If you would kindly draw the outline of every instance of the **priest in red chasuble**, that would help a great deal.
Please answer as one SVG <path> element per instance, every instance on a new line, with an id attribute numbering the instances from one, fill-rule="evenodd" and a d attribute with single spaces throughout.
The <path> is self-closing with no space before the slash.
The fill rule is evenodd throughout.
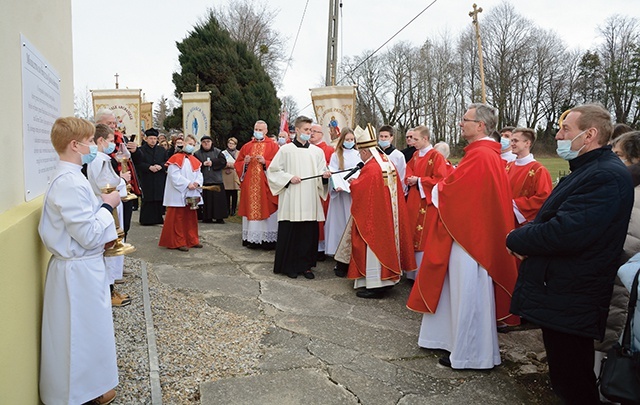
<path id="1" fill-rule="evenodd" d="M 259 119 L 254 125 L 253 138 L 241 148 L 234 165 L 241 183 L 240 188 L 240 201 L 238 213 L 242 218 L 242 239 L 243 245 L 253 249 L 258 248 L 269 250 L 274 249 L 276 245 L 278 224 L 277 217 L 277 198 L 271 194 L 265 172 L 279 149 L 279 145 L 266 137 L 268 129 L 266 122 Z"/>
<path id="2" fill-rule="evenodd" d="M 432 189 L 432 201 L 440 215 L 427 232 L 426 250 L 407 304 L 409 309 L 424 313 L 418 342 L 419 346 L 432 349 L 442 349 L 451 353 L 439 359 L 441 364 L 457 369 L 490 369 L 501 363 L 496 325 L 516 325 L 520 320 L 509 313 L 511 297 L 517 276 L 516 261 L 505 249 L 506 236 L 515 226 L 510 189 L 503 162 L 500 157 L 500 144 L 488 136 L 495 130 L 497 119 L 496 108 L 483 104 L 471 104 L 460 122 L 462 136 L 470 143 L 465 149 L 465 155 L 456 169 Z"/>
<path id="3" fill-rule="evenodd" d="M 347 278 L 355 280 L 354 288 L 360 288 L 356 295 L 362 298 L 380 298 L 399 281 L 403 270 L 412 270 L 416 268 L 411 239 L 411 235 L 402 186 L 395 169 L 386 155 L 376 148 L 377 141 L 373 129 L 370 125 L 367 131 L 357 127 L 354 131 L 360 156 L 364 165 L 358 178 L 350 183 L 352 200 L 351 217 L 344 235 L 336 253 L 336 260 L 348 264 Z"/>
<path id="4" fill-rule="evenodd" d="M 426 221 L 437 221 L 438 215 L 437 210 L 431 202 L 431 194 L 433 186 L 445 177 L 449 171 L 447 162 L 444 156 L 433 148 L 430 142 L 430 130 L 425 126 L 418 126 L 413 132 L 414 146 L 416 150 L 407 164 L 405 183 L 408 187 L 407 206 L 410 224 L 413 234 L 413 246 L 417 266 L 419 267 L 424 251 L 429 248 L 426 245 L 428 225 Z M 417 271 L 406 272 L 407 279 L 415 280 Z"/>
<path id="5" fill-rule="evenodd" d="M 506 169 L 512 192 L 513 208 L 517 223 L 521 226 L 533 220 L 553 189 L 550 173 L 542 164 L 536 161 L 530 151 L 532 145 L 536 138 L 535 132 L 528 128 L 515 128 L 510 138 L 513 153 L 516 155 L 516 160 L 508 163 Z"/>

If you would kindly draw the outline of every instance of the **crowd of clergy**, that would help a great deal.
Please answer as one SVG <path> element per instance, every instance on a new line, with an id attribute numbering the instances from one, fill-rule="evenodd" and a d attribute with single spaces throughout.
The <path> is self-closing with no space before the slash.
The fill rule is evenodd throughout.
<path id="1" fill-rule="evenodd" d="M 599 106 L 579 106 L 562 114 L 557 137 L 558 155 L 569 161 L 571 173 L 554 188 L 549 171 L 530 154 L 537 134 L 530 128 L 506 127 L 496 131 L 497 111 L 487 104 L 471 104 L 459 121 L 461 135 L 468 143 L 457 166 L 449 161 L 449 144 L 433 142 L 429 128 L 421 125 L 406 132 L 407 148 L 397 150 L 393 126 L 340 128 L 332 121 L 327 140 L 322 127 L 303 115 L 277 136 L 269 136 L 267 122 L 256 120 L 252 138 L 238 150 L 238 140 L 230 137 L 224 150 L 214 147 L 212 137 L 176 134 L 168 139 L 153 128 L 146 131 L 141 145 L 117 130 L 117 120 L 111 110 L 100 110 L 90 129 L 84 120 L 56 121 L 51 137 L 62 161 L 47 193 L 39 230 L 48 249 L 54 254 L 47 274 L 42 339 L 41 394 L 44 402 L 110 403 L 115 397 L 117 378 L 110 307 L 127 306 L 133 297 L 117 292 L 116 284 L 126 281 L 123 256 L 101 257 L 113 239 L 113 221 L 122 225 L 126 239 L 133 210 L 140 209 L 140 225 L 162 225 L 158 246 L 183 252 L 203 247 L 198 234 L 198 221 L 223 224 L 225 218 L 236 214 L 242 218 L 242 245 L 249 249 L 275 250 L 274 272 L 292 278 L 314 279 L 316 262 L 333 258 L 335 275 L 352 280 L 357 297 L 382 300 L 403 277 L 413 283 L 406 307 L 423 314 L 417 345 L 444 351 L 438 363 L 454 369 L 490 369 L 501 364 L 498 333 L 522 328 L 521 322 L 541 326 L 554 389 L 566 403 L 596 403 L 595 375 L 593 343 L 603 338 L 613 283 L 631 213 L 634 183 L 626 167 L 640 163 L 640 135 L 631 131 L 612 142 L 611 116 Z M 563 266 L 577 272 L 567 282 L 579 283 L 582 267 L 596 268 L 577 288 L 569 288 L 556 282 Z M 64 193 L 70 183 L 84 194 L 77 200 Z M 88 291 L 99 289 L 103 279 L 106 293 L 88 297 Z M 99 270 L 90 276 L 80 274 L 89 267 Z M 92 328 L 73 327 L 78 322 L 88 321 Z M 578 317 L 578 327 L 566 324 Z M 91 304 L 69 298 L 77 295 Z M 86 178 L 78 176 L 83 165 Z M 580 256 L 589 249 L 589 258 Z"/>

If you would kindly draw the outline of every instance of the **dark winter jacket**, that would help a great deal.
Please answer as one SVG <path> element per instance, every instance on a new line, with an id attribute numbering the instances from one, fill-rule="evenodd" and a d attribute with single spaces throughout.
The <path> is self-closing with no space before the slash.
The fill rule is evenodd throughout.
<path id="1" fill-rule="evenodd" d="M 218 185 L 223 183 L 222 173 L 222 169 L 226 167 L 226 159 L 220 149 L 213 147 L 207 151 L 201 148 L 194 153 L 194 156 L 203 163 L 207 161 L 207 157 L 211 160 L 212 164 L 211 166 L 202 166 L 201 171 L 203 175 L 204 185 L 212 185 L 216 184 Z"/>
<path id="2" fill-rule="evenodd" d="M 571 174 L 561 180 L 542 207 L 533 222 L 510 233 L 507 238 L 508 249 L 527 257 L 521 264 L 511 306 L 511 312 L 539 325 L 562 332 L 601 340 L 603 336 L 612 289 L 633 203 L 633 186 L 629 172 L 608 145 L 589 152 L 570 161 Z"/>

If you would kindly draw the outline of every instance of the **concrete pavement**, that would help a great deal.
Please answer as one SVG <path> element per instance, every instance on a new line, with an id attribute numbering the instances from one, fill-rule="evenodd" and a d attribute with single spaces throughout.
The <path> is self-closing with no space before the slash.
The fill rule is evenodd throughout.
<path id="1" fill-rule="evenodd" d="M 177 288 L 204 292 L 208 304 L 230 312 L 266 319 L 271 326 L 262 340 L 264 354 L 259 364 L 259 374 L 203 383 L 200 387 L 202 404 L 405 404 L 457 404 L 461 403 L 512 404 L 550 403 L 556 401 L 548 388 L 544 352 L 539 331 L 533 330 L 500 334 L 503 365 L 489 371 L 455 371 L 437 364 L 441 352 L 422 349 L 417 346 L 421 315 L 410 311 L 404 306 L 412 285 L 404 279 L 384 300 L 356 298 L 352 281 L 335 277 L 332 270 L 334 263 L 331 259 L 317 264 L 314 281 L 300 277 L 293 279 L 272 273 L 273 253 L 241 247 L 241 227 L 240 223 L 199 224 L 203 249 L 192 249 L 187 253 L 159 248 L 157 244 L 161 230 L 159 226 L 140 227 L 135 214 L 129 238 L 139 250 L 132 255 L 147 262 L 161 282 Z"/>

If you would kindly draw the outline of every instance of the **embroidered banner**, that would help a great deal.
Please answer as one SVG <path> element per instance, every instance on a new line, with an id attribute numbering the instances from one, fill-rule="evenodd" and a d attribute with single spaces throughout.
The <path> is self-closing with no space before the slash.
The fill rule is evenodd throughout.
<path id="1" fill-rule="evenodd" d="M 355 86 L 332 86 L 310 89 L 312 101 L 317 121 L 323 128 L 323 134 L 324 140 L 328 143 L 339 137 L 341 128 L 347 126 L 353 129 L 355 124 L 356 92 Z"/>
<path id="2" fill-rule="evenodd" d="M 205 135 L 211 136 L 210 130 L 211 126 L 211 114 L 210 110 L 211 102 L 211 96 L 210 92 L 189 92 L 187 93 L 181 93 L 182 97 L 183 117 L 183 125 L 184 133 L 194 135 L 198 141 Z"/>
<path id="3" fill-rule="evenodd" d="M 148 129 L 153 128 L 153 102 L 142 102 L 141 105 L 141 131 L 142 133 Z M 138 137 L 138 143 L 140 144 L 142 137 Z"/>
<path id="4" fill-rule="evenodd" d="M 118 130 L 124 134 L 128 135 L 141 134 L 141 89 L 112 89 L 110 90 L 91 90 L 93 100 L 94 116 L 101 108 L 107 108 L 113 111 L 116 118 Z"/>

